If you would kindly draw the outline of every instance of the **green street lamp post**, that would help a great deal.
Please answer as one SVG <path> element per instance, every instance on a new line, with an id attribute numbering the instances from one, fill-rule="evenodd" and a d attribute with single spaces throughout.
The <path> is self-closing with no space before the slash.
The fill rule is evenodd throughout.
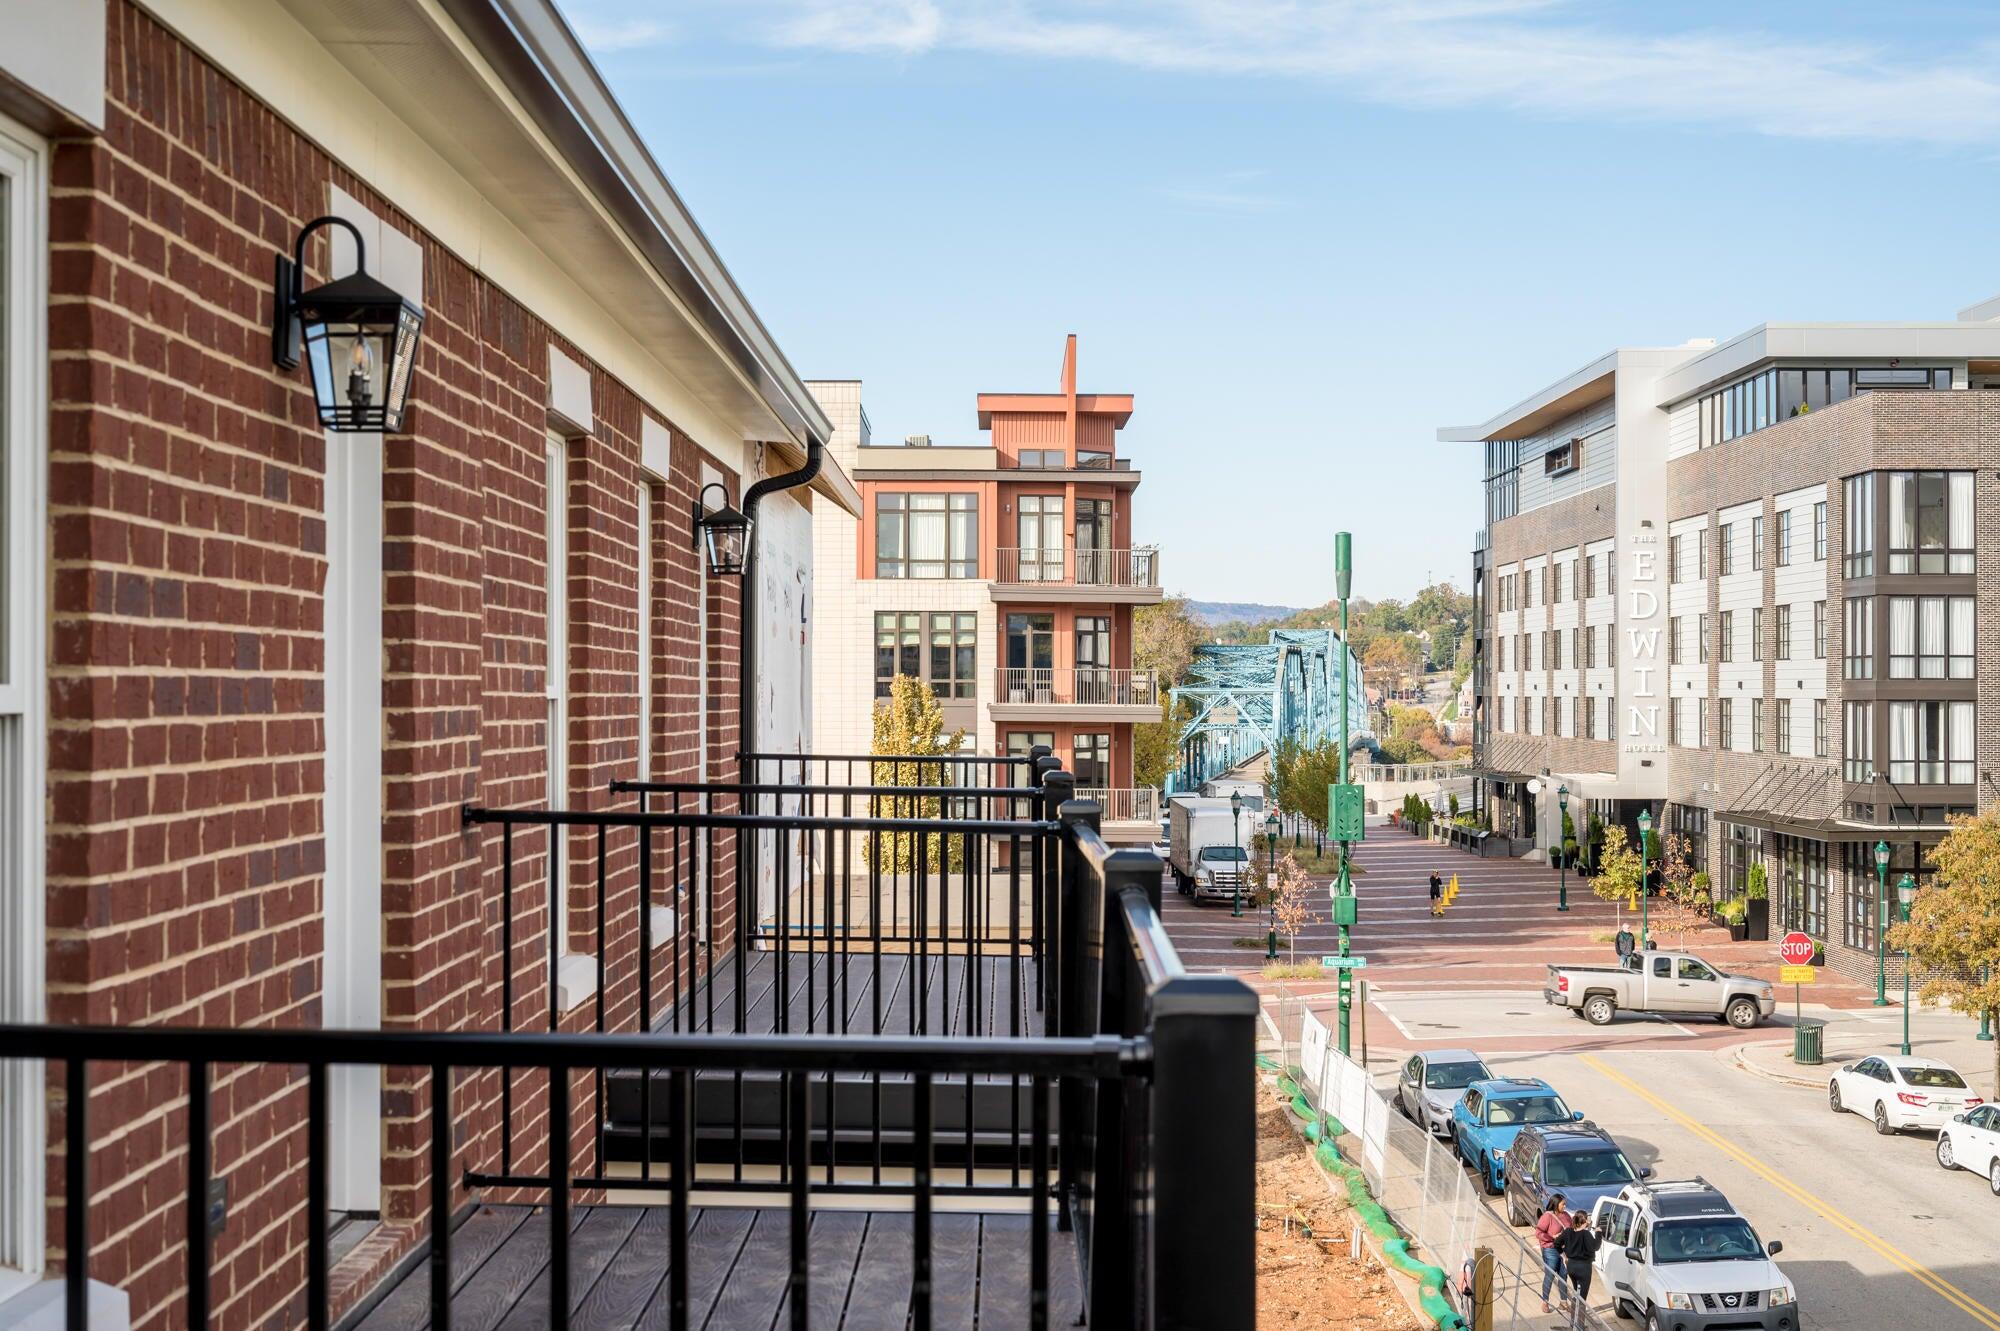
<path id="1" fill-rule="evenodd" d="M 1340 674 L 1338 684 L 1340 700 L 1338 778 L 1343 789 L 1349 782 L 1349 704 L 1352 682 L 1348 675 L 1353 658 L 1349 636 L 1349 603 L 1352 573 L 1352 534 L 1338 531 L 1335 536 L 1335 565 L 1336 591 L 1340 606 Z M 1339 859 L 1335 893 L 1340 957 L 1351 957 L 1350 921 L 1356 918 L 1349 864 L 1349 843 L 1344 839 L 1339 842 Z M 1338 977 L 1338 1032 L 1340 1052 L 1350 1054 L 1352 971 L 1343 965 Z"/>
<path id="2" fill-rule="evenodd" d="M 1904 949 L 1903 979 L 1904 985 L 1903 1008 L 1903 1036 L 1900 1052 L 1905 1058 L 1911 1054 L 1910 1023 L 1910 1000 L 1911 996 L 1910 953 Z M 1905 922 L 1909 920 L 1912 907 L 1918 893 L 1918 886 L 1913 876 L 1906 872 L 1899 881 L 1896 888 L 1900 921 Z"/>
<path id="3" fill-rule="evenodd" d="M 1890 907 L 1887 878 L 1891 855 L 1891 850 L 1886 840 L 1880 840 L 1874 848 L 1873 854 L 1878 876 L 1877 966 L 1876 991 L 1873 1006 L 1886 1006 L 1886 934 L 1890 917 Z"/>
<path id="4" fill-rule="evenodd" d="M 1230 798 L 1230 807 L 1232 815 L 1232 827 L 1233 845 L 1241 849 L 1240 829 L 1241 791 L 1232 791 Z M 1245 863 L 1240 863 L 1235 877 L 1231 915 L 1239 918 L 1242 913 L 1241 906 L 1242 900 L 1241 887 Z"/>
<path id="5" fill-rule="evenodd" d="M 1640 849 L 1641 871 L 1639 882 L 1639 893 L 1642 915 L 1640 938 L 1640 945 L 1642 949 L 1649 938 L 1649 904 L 1650 900 L 1648 855 L 1652 820 L 1649 809 L 1642 808 L 1637 815 L 1637 823 L 1640 834 Z"/>
<path id="6" fill-rule="evenodd" d="M 1268 924 L 1266 961 L 1277 961 L 1275 904 L 1276 900 L 1275 881 L 1275 861 L 1276 843 L 1281 824 L 1274 813 L 1266 817 L 1265 828 L 1267 855 L 1267 875 L 1265 884 Z"/>
<path id="7" fill-rule="evenodd" d="M 1567 853 L 1562 831 L 1562 827 L 1567 819 L 1567 799 L 1568 793 L 1566 785 L 1559 784 L 1556 792 L 1559 812 L 1558 830 L 1557 834 L 1559 866 L 1559 912 L 1566 912 L 1570 909 L 1567 904 Z"/>
<path id="8" fill-rule="evenodd" d="M 1995 1038 L 1991 1023 L 1991 1013 L 1989 1009 L 1982 1008 L 1980 1016 L 1980 1029 L 1975 1038 L 1979 1041 L 1990 1042 Z M 1991 978 L 1991 967 L 1982 967 L 1982 984 L 1990 983 Z"/>

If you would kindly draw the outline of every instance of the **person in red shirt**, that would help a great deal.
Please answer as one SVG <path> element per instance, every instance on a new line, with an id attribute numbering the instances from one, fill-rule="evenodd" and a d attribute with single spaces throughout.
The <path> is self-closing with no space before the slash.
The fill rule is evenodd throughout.
<path id="1" fill-rule="evenodd" d="M 1534 1230 L 1536 1243 L 1542 1259 L 1544 1270 L 1541 1292 L 1542 1312 L 1551 1312 L 1550 1293 L 1563 1278 L 1563 1255 L 1559 1246 L 1570 1227 L 1564 1195 L 1558 1193 L 1551 1196 L 1546 1210 L 1537 1221 Z"/>

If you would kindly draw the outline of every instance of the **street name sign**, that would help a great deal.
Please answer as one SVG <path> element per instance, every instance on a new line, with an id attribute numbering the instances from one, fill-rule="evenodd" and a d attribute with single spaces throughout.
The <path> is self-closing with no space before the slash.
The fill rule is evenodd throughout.
<path id="1" fill-rule="evenodd" d="M 1797 931 L 1787 932 L 1779 944 L 1778 953 L 1780 961 L 1788 966 L 1806 967 L 1811 963 L 1815 950 L 1813 942 L 1806 934 Z"/>
<path id="2" fill-rule="evenodd" d="M 1321 965 L 1323 969 L 1342 969 L 1365 968 L 1367 964 L 1367 958 L 1363 956 L 1351 956 L 1343 957 L 1335 955 L 1326 955 L 1321 958 Z"/>

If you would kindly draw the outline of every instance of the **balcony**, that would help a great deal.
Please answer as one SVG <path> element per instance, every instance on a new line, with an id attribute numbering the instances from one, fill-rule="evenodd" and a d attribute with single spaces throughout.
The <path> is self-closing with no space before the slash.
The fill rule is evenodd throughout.
<path id="1" fill-rule="evenodd" d="M 1155 672 L 1149 669 L 1118 669 L 1086 667 L 1073 669 L 1003 668 L 996 672 L 994 691 L 989 704 L 991 718 L 1000 721 L 1050 720 L 1055 721 L 1147 722 L 1160 720 L 1160 695 Z"/>
<path id="2" fill-rule="evenodd" d="M 1072 547 L 1061 550 L 999 548 L 991 594 L 995 601 L 1052 601 L 1099 603 L 1152 604 L 1163 600 L 1158 549 L 1147 547 L 1126 550 L 1076 549 Z"/>
<path id="3" fill-rule="evenodd" d="M 1161 922 L 1159 858 L 1105 843 L 1102 813 L 1042 749 L 1031 758 L 743 756 L 746 781 L 728 784 L 617 783 L 596 809 L 464 809 L 464 832 L 488 843 L 502 933 L 488 961 L 504 989 L 498 1031 L 0 1026 L 0 1058 L 49 1060 L 60 1104 L 64 1308 L 71 1331 L 91 1325 L 91 1279 L 132 1279 L 90 1236 L 117 1232 L 132 1199 L 93 1184 L 94 1164 L 116 1146 L 93 1136 L 92 1098 L 113 1080 L 105 1064 L 150 1063 L 186 1134 L 158 1186 L 181 1192 L 185 1215 L 209 1221 L 224 1163 L 245 1149 L 213 1126 L 218 1067 L 282 1067 L 273 1125 L 296 1142 L 259 1180 L 306 1238 L 302 1273 L 284 1265 L 234 1306 L 246 1325 L 297 1312 L 309 1331 L 332 1325 L 337 1275 L 328 1236 L 329 1068 L 377 1067 L 409 1102 L 411 1119 L 391 1148 L 419 1161 L 407 1225 L 419 1242 L 341 1321 L 369 1331 L 730 1326 L 1085 1325 L 1102 1329 L 1238 1325 L 1254 1303 L 1255 996 L 1235 978 L 1188 974 Z M 607 1003 L 560 1022 L 544 933 L 546 886 L 531 869 L 559 832 L 601 871 L 570 891 L 572 945 L 592 933 Z M 174 1229 L 164 1267 L 187 1288 L 181 1322 L 206 1327 L 217 1302 L 214 1221 Z M 603 867 L 623 862 L 637 871 L 609 885 Z M 986 853 L 1004 845 L 1019 851 L 995 869 Z"/>
<path id="4" fill-rule="evenodd" d="M 1158 838 L 1158 828 L 1163 806 L 1158 789 L 1152 787 L 1136 788 L 1108 788 L 1078 787 L 1077 798 L 1096 802 L 1102 809 L 1103 824 L 1107 829 L 1119 825 L 1130 825 L 1131 829 L 1147 831 L 1149 841 Z"/>

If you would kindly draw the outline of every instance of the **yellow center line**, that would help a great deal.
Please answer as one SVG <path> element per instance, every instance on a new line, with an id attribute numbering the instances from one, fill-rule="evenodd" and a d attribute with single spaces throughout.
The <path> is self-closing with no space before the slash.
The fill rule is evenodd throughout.
<path id="1" fill-rule="evenodd" d="M 1687 1115 L 1591 1054 L 1578 1054 L 1580 1061 L 1634 1094 L 1684 1128 L 1720 1150 L 1774 1187 L 1900 1268 L 1985 1327 L 2000 1331 L 2000 1315 L 1826 1202 L 1797 1185 L 1726 1138 Z"/>

